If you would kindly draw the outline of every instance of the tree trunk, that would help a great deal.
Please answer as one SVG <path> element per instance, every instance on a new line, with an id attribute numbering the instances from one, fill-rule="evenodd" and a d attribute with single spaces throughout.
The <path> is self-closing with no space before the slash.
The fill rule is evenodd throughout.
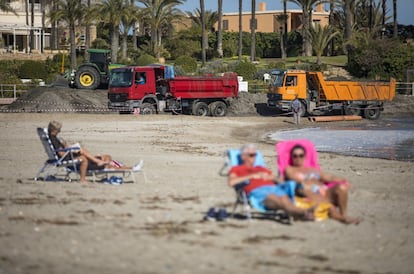
<path id="1" fill-rule="evenodd" d="M 76 51 L 75 31 L 75 24 L 76 23 L 72 22 L 69 27 L 70 37 L 70 52 L 71 68 L 72 70 L 77 68 Z"/>
<path id="2" fill-rule="evenodd" d="M 252 62 L 255 61 L 256 57 L 256 36 L 255 32 L 256 28 L 256 1 L 254 0 L 251 1 L 252 7 L 252 12 L 250 25 L 251 33 L 251 52 L 250 57 Z"/>
<path id="3" fill-rule="evenodd" d="M 206 33 L 205 24 L 205 11 L 204 0 L 200 0 L 200 6 L 201 32 L 201 40 L 202 60 L 202 66 L 204 66 L 206 62 L 206 41 L 205 37 Z"/>
<path id="4" fill-rule="evenodd" d="M 136 22 L 133 23 L 132 36 L 132 41 L 133 49 L 136 50 L 137 50 L 137 37 Z"/>
<path id="5" fill-rule="evenodd" d="M 302 55 L 305 56 L 310 56 L 308 55 L 309 41 L 308 37 L 309 23 L 309 15 L 308 10 L 304 7 L 302 11 L 303 13 L 303 17 L 302 15 L 303 20 L 302 25 L 302 36 L 303 40 L 302 49 Z"/>
<path id="6" fill-rule="evenodd" d="M 243 0 L 239 0 L 239 33 L 238 50 L 238 61 L 241 62 L 242 60 L 242 56 L 243 38 L 242 20 L 242 4 Z"/>
<path id="7" fill-rule="evenodd" d="M 33 29 L 34 25 L 34 4 L 35 6 L 34 0 L 30 0 L 32 1 L 31 6 L 31 21 L 30 38 L 30 52 L 31 54 L 35 46 L 34 31 Z"/>
<path id="8" fill-rule="evenodd" d="M 393 37 L 396 38 L 398 37 L 398 29 L 397 12 L 397 0 L 393 0 Z"/>
<path id="9" fill-rule="evenodd" d="M 57 48 L 57 24 L 56 20 L 52 20 L 51 23 L 51 31 L 50 42 L 50 46 L 52 50 L 56 50 Z M 56 11 L 56 0 L 52 0 L 51 5 L 51 7 L 52 11 Z"/>
<path id="10" fill-rule="evenodd" d="M 334 16 L 335 4 L 335 0 L 330 0 L 330 8 L 329 21 L 329 25 L 332 27 L 334 27 Z M 334 40 L 333 38 L 329 44 L 328 54 L 331 56 L 335 55 L 334 54 Z"/>
<path id="11" fill-rule="evenodd" d="M 222 8 L 223 0 L 218 0 L 218 22 L 217 41 L 217 50 L 218 56 L 219 58 L 223 58 L 222 38 Z"/>
<path id="12" fill-rule="evenodd" d="M 384 29 L 385 25 L 386 11 L 386 0 L 382 0 L 382 5 L 381 3 L 382 11 L 382 26 Z"/>
<path id="13" fill-rule="evenodd" d="M 280 40 L 283 40 L 282 45 L 283 50 L 282 51 L 282 59 L 286 59 L 287 57 L 287 40 L 288 26 L 287 22 L 288 18 L 287 11 L 287 0 L 283 0 L 283 6 L 284 22 L 284 26 L 283 39 Z"/>
<path id="14" fill-rule="evenodd" d="M 353 0 L 345 0 L 344 4 L 345 22 L 345 39 L 347 40 L 351 39 L 352 35 L 352 20 L 351 1 Z"/>
<path id="15" fill-rule="evenodd" d="M 128 35 L 128 31 L 129 30 L 125 29 L 124 30 L 122 41 L 122 58 L 125 59 L 127 58 L 127 43 Z"/>
<path id="16" fill-rule="evenodd" d="M 307 40 L 306 55 L 307 56 L 312 56 L 312 49 L 311 38 L 309 32 L 311 27 L 312 29 L 313 25 L 313 21 L 312 14 L 313 11 L 311 6 L 308 15 L 309 22 L 308 27 L 308 31 L 306 33 L 307 37 L 306 42 Z"/>
<path id="17" fill-rule="evenodd" d="M 29 26 L 29 0 L 25 0 L 25 10 L 26 22 L 26 26 Z M 27 43 L 27 38 L 26 41 L 26 53 L 30 52 L 29 51 L 29 43 Z"/>
<path id="18" fill-rule="evenodd" d="M 91 26 L 89 18 L 88 18 L 87 22 L 85 26 L 85 59 L 88 60 L 89 60 L 89 56 L 88 49 L 90 48 L 91 44 L 91 32 L 90 30 Z M 88 0 L 87 3 L 87 7 L 89 11 L 91 7 L 91 0 Z"/>
<path id="19" fill-rule="evenodd" d="M 45 26 L 46 12 L 46 1 L 42 0 L 44 1 L 39 2 L 41 3 L 41 15 L 42 13 L 41 21 L 42 29 L 41 27 L 40 40 L 41 44 L 40 49 L 41 49 L 41 53 L 44 53 L 44 40 L 43 38 L 45 30 Z"/>
<path id="20" fill-rule="evenodd" d="M 114 26 L 112 27 L 111 36 L 111 61 L 112 63 L 116 63 L 117 61 L 117 56 L 119 44 L 119 26 Z"/>

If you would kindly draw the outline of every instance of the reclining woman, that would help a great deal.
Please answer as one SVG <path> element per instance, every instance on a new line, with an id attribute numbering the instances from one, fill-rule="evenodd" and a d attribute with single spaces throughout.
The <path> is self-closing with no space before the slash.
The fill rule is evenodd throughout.
<path id="1" fill-rule="evenodd" d="M 302 209 L 295 206 L 288 195 L 289 191 L 288 188 L 296 188 L 288 183 L 280 184 L 275 183 L 280 180 L 277 176 L 273 175 L 271 171 L 263 167 L 254 165 L 257 154 L 256 148 L 252 145 L 244 145 L 241 149 L 241 154 L 242 164 L 231 169 L 228 176 L 228 185 L 232 187 L 243 182 L 248 181 L 249 183 L 244 186 L 244 190 L 248 196 L 249 200 L 253 199 L 262 207 L 266 209 L 282 209 L 292 216 L 306 220 L 314 220 L 314 208 L 306 209 Z"/>
<path id="2" fill-rule="evenodd" d="M 73 159 L 72 159 L 70 154 L 67 154 L 64 159 L 67 160 L 74 160 L 77 159 L 81 161 L 79 169 L 80 177 L 80 182 L 83 184 L 87 184 L 86 175 L 88 170 L 114 169 L 138 171 L 142 169 L 143 161 L 141 161 L 133 167 L 124 166 L 116 161 L 114 161 L 110 155 L 94 155 L 84 148 L 77 145 L 69 145 L 64 141 L 58 138 L 57 136 L 60 132 L 62 127 L 61 123 L 57 121 L 51 121 L 48 126 L 48 134 L 52 144 L 55 150 L 66 148 L 75 147 L 79 147 L 79 149 L 73 152 Z M 66 151 L 58 151 L 57 154 L 61 157 L 65 156 Z"/>
<path id="3" fill-rule="evenodd" d="M 290 152 L 291 161 L 291 165 L 286 168 L 285 173 L 285 179 L 297 182 L 301 187 L 298 191 L 301 195 L 305 196 L 316 202 L 328 202 L 332 204 L 329 210 L 329 215 L 331 218 L 347 224 L 358 224 L 361 219 L 348 217 L 347 210 L 349 183 L 342 177 L 325 173 L 315 168 L 307 167 L 304 166 L 306 155 L 306 150 L 303 146 L 298 144 L 293 147 Z"/>

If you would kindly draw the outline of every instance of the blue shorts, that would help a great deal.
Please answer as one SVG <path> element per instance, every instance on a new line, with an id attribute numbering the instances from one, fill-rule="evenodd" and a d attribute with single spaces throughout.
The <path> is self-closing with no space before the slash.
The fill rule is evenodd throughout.
<path id="1" fill-rule="evenodd" d="M 294 181 L 287 181 L 284 183 L 275 185 L 263 186 L 255 189 L 249 193 L 248 198 L 251 205 L 255 209 L 263 212 L 266 211 L 266 206 L 265 208 L 264 202 L 268 195 L 275 195 L 279 197 L 286 196 L 290 198 L 293 203 L 294 199 L 296 184 Z"/>

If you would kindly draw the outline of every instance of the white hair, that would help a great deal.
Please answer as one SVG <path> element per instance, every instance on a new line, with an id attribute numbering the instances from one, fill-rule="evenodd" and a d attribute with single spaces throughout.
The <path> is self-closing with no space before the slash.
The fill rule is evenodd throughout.
<path id="1" fill-rule="evenodd" d="M 243 145 L 240 149 L 241 154 L 243 154 L 248 151 L 251 150 L 255 150 L 256 152 L 256 148 L 255 145 L 251 144 L 247 144 Z"/>

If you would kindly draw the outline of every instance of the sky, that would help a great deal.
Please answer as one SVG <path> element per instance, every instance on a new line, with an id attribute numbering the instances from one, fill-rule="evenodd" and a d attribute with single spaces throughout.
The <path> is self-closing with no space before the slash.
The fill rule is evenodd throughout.
<path id="1" fill-rule="evenodd" d="M 397 0 L 397 19 L 399 24 L 414 25 L 414 0 Z M 260 2 L 266 2 L 266 10 L 281 10 L 283 6 L 282 5 L 282 0 L 256 0 L 256 5 Z M 238 12 L 238 0 L 223 0 L 223 12 Z M 199 7 L 200 0 L 186 0 L 186 3 L 179 7 L 184 11 L 192 11 Z M 206 10 L 217 10 L 217 0 L 204 0 L 205 4 Z M 251 0 L 243 0 L 243 11 L 251 11 Z M 392 0 L 387 0 L 388 15 L 392 17 Z M 299 9 L 300 7 L 292 3 L 288 3 L 288 9 Z M 373 1 L 379 2 L 378 0 Z"/>

